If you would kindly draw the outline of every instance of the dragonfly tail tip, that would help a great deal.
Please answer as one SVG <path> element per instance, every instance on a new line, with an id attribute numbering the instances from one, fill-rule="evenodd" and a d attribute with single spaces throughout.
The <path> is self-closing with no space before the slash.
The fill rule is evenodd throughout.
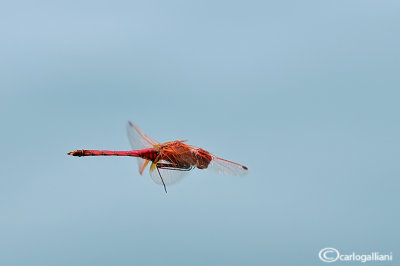
<path id="1" fill-rule="evenodd" d="M 80 156 L 78 157 L 84 156 L 84 150 L 77 150 L 67 153 L 67 155 L 76 156 Z"/>

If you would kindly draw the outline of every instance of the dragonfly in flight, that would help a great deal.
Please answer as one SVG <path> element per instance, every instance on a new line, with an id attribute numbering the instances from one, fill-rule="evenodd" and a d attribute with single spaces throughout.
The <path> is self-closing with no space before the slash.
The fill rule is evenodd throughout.
<path id="1" fill-rule="evenodd" d="M 222 174 L 242 176 L 248 174 L 248 168 L 240 164 L 220 158 L 203 149 L 190 145 L 184 144 L 185 140 L 178 140 L 160 143 L 147 136 L 141 129 L 131 122 L 128 122 L 127 128 L 129 140 L 133 150 L 125 151 L 93 150 L 76 150 L 68 153 L 68 155 L 77 156 L 126 156 L 137 157 L 139 169 L 139 173 L 142 174 L 147 165 L 151 162 L 150 169 L 150 175 L 153 181 L 164 186 L 165 193 L 167 192 L 166 185 L 176 183 L 189 171 L 195 168 L 202 169 L 212 169 Z"/>

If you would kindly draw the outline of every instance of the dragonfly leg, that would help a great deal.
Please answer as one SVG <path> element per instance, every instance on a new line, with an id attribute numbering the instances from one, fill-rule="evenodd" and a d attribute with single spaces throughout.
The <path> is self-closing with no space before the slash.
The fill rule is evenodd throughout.
<path id="1" fill-rule="evenodd" d="M 164 187 L 165 192 L 167 193 L 166 186 L 162 177 L 159 170 L 159 166 L 157 165 L 156 167 L 162 182 Z"/>
<path id="2" fill-rule="evenodd" d="M 185 171 L 189 171 L 193 169 L 193 166 L 187 165 L 178 167 L 173 165 L 174 164 L 166 163 L 157 163 L 157 167 L 161 169 L 170 170 Z"/>
<path id="3" fill-rule="evenodd" d="M 190 165 L 180 166 L 182 167 L 177 167 L 172 164 L 168 163 L 162 163 L 158 162 L 157 164 L 156 162 L 156 167 L 162 182 L 162 183 L 164 187 L 165 192 L 167 193 L 166 186 L 161 174 L 159 170 L 160 169 L 171 170 L 184 171 L 188 171 L 194 168 Z"/>

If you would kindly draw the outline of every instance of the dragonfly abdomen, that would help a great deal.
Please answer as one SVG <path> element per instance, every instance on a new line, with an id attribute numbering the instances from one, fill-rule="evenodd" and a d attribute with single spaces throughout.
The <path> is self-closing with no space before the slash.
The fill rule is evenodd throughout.
<path id="1" fill-rule="evenodd" d="M 80 157 L 85 156 L 125 156 L 140 157 L 148 160 L 152 160 L 152 161 L 157 157 L 158 153 L 155 149 L 151 148 L 147 149 L 140 150 L 124 151 L 120 151 L 98 150 L 76 150 L 68 153 L 68 155 L 76 156 Z"/>
<path id="2" fill-rule="evenodd" d="M 147 160 L 154 161 L 159 154 L 159 152 L 153 148 L 147 148 L 149 149 L 144 149 L 136 151 L 137 152 L 137 156 L 135 157 L 139 157 Z"/>
<path id="3" fill-rule="evenodd" d="M 77 156 L 81 157 L 82 156 L 129 156 L 138 157 L 138 152 L 136 151 L 118 151 L 100 150 L 74 150 L 76 151 L 69 152 L 68 155 Z"/>

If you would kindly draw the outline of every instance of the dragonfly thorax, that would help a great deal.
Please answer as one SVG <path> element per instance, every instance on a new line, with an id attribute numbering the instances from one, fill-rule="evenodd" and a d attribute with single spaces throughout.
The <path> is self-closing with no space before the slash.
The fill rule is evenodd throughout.
<path id="1" fill-rule="evenodd" d="M 159 152 L 159 157 L 158 159 L 166 161 L 171 163 L 174 167 L 179 168 L 185 168 L 196 167 L 200 169 L 206 169 L 211 161 L 212 157 L 209 152 L 199 148 L 184 144 L 183 145 L 183 141 L 172 141 L 160 145 Z"/>

